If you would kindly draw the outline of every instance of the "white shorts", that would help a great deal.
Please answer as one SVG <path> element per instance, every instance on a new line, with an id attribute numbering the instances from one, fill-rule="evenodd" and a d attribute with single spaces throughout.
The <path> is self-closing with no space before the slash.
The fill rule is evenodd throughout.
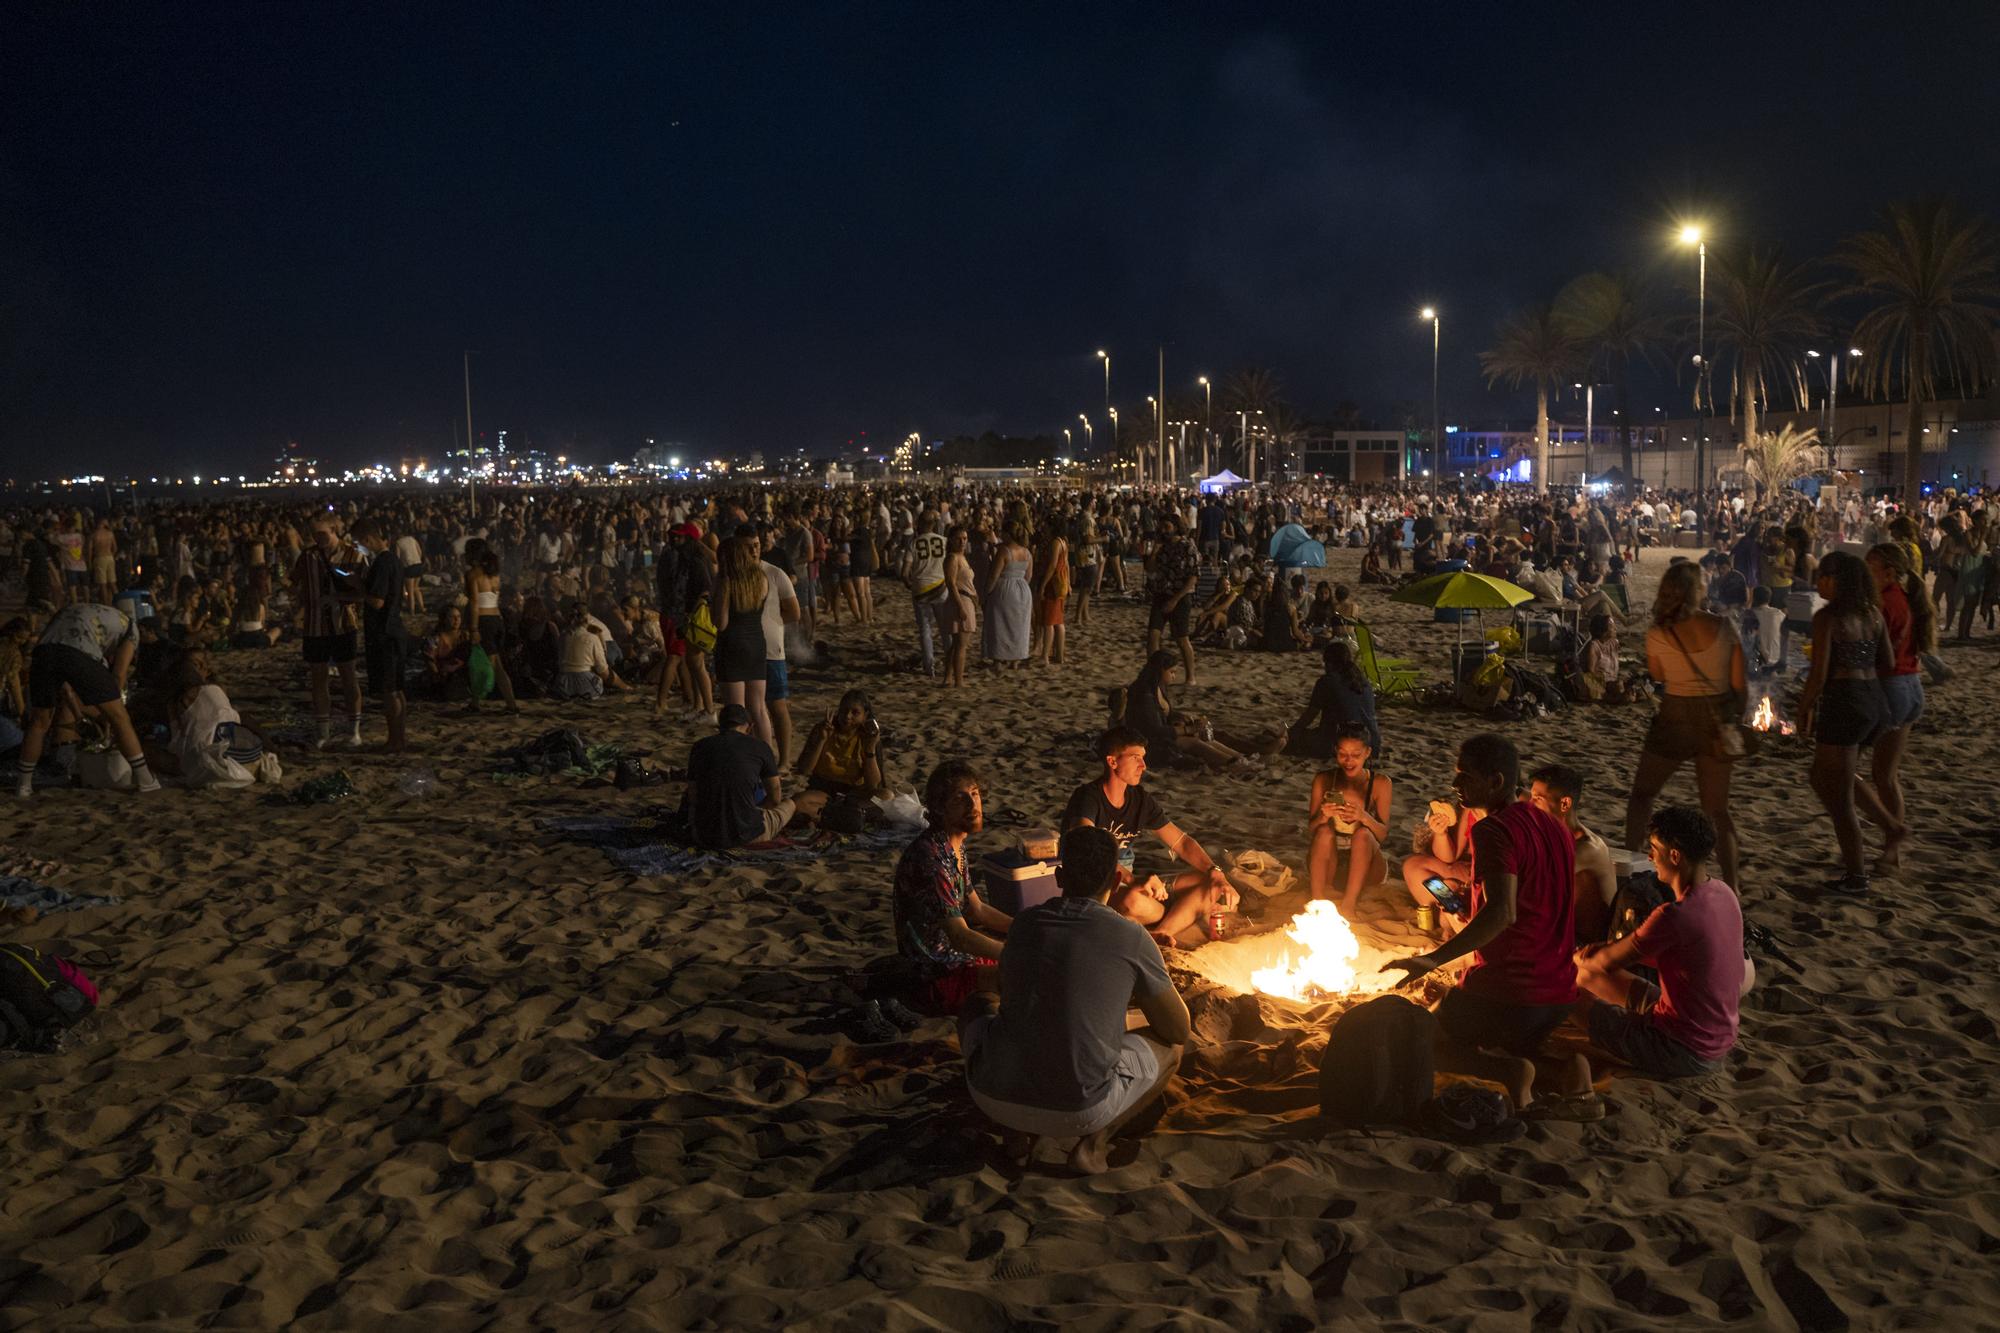
<path id="1" fill-rule="evenodd" d="M 1161 1067 L 1155 1043 L 1137 1032 L 1125 1034 L 1119 1059 L 1113 1068 L 1111 1089 L 1095 1104 L 1075 1111 L 1052 1110 L 1012 1103 L 986 1096 L 967 1082 L 974 1103 L 987 1118 L 1008 1129 L 1048 1138 L 1081 1138 L 1115 1123 L 1136 1107 L 1158 1079 Z M 993 1019 L 987 1014 L 968 1023 L 961 1044 L 968 1065 Z"/>

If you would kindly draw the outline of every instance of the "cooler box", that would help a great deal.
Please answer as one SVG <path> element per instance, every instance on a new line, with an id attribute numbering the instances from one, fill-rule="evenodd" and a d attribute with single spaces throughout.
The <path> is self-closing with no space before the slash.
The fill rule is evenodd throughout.
<path id="1" fill-rule="evenodd" d="M 143 589 L 122 591 L 114 600 L 114 607 L 125 614 L 135 625 L 144 620 L 154 618 L 155 612 L 150 592 Z"/>
<path id="2" fill-rule="evenodd" d="M 987 901 L 997 909 L 1011 915 L 1060 895 L 1055 873 L 1056 861 L 1030 858 L 1010 849 L 985 855 L 980 862 L 981 879 Z"/>

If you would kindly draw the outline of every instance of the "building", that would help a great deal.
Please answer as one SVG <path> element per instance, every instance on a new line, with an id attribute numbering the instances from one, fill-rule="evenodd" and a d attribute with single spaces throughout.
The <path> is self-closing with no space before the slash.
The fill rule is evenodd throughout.
<path id="1" fill-rule="evenodd" d="M 1298 439 L 1297 466 L 1301 476 L 1337 481 L 1374 482 L 1397 480 L 1416 474 L 1407 454 L 1402 432 L 1390 429 L 1365 428 L 1311 429 Z"/>

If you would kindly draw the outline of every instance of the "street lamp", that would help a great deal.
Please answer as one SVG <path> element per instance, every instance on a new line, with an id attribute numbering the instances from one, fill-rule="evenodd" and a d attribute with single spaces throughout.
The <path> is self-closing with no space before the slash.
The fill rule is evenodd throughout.
<path id="1" fill-rule="evenodd" d="M 1703 229 L 1698 225 L 1690 223 L 1682 226 L 1679 233 L 1680 244 L 1698 247 L 1698 332 L 1695 362 L 1697 371 L 1696 404 L 1697 408 L 1696 467 L 1695 481 L 1697 525 L 1698 534 L 1705 531 L 1705 511 L 1700 499 L 1706 488 L 1705 476 L 1706 448 L 1706 414 L 1708 406 L 1708 367 L 1705 356 L 1705 295 L 1706 247 Z"/>
<path id="2" fill-rule="evenodd" d="M 1197 383 L 1204 388 L 1206 405 L 1203 440 L 1203 461 L 1202 474 L 1205 478 L 1210 471 L 1209 442 L 1212 431 L 1213 406 L 1212 401 L 1212 384 L 1208 377 L 1202 376 L 1197 378 Z"/>
<path id="3" fill-rule="evenodd" d="M 1829 467 L 1837 471 L 1837 397 L 1840 369 L 1841 353 L 1837 350 L 1828 357 L 1829 365 L 1826 372 L 1829 394 L 1824 415 L 1825 425 L 1823 437 L 1827 442 Z M 1850 360 L 1861 358 L 1863 354 L 1860 348 L 1851 346 L 1846 353 Z M 1819 360 L 1822 355 L 1818 350 L 1808 350 L 1807 355 L 1810 359 Z"/>
<path id="4" fill-rule="evenodd" d="M 1082 423 L 1086 432 L 1086 453 L 1092 452 L 1094 433 L 1086 414 L 1079 413 L 1079 419 Z"/>
<path id="5" fill-rule="evenodd" d="M 1104 368 L 1104 393 L 1105 405 L 1108 413 L 1111 402 L 1111 359 L 1107 351 L 1101 349 L 1096 352 L 1097 358 L 1102 360 Z"/>
<path id="6" fill-rule="evenodd" d="M 1426 470 L 1426 475 L 1431 477 L 1430 492 L 1435 499 L 1435 473 L 1441 463 L 1440 444 L 1441 433 L 1438 383 L 1439 355 L 1441 340 L 1441 322 L 1439 313 L 1435 308 L 1427 306 L 1420 312 L 1423 319 L 1433 323 L 1433 383 L 1432 387 L 1433 425 L 1431 436 L 1431 468 Z"/>

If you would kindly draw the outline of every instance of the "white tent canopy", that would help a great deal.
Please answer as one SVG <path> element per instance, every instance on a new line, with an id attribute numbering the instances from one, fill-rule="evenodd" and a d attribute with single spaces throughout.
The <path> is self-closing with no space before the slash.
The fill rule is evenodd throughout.
<path id="1" fill-rule="evenodd" d="M 1204 494 L 1209 494 L 1226 491 L 1249 483 L 1226 468 L 1216 474 L 1203 479 L 1198 483 L 1199 491 Z"/>

